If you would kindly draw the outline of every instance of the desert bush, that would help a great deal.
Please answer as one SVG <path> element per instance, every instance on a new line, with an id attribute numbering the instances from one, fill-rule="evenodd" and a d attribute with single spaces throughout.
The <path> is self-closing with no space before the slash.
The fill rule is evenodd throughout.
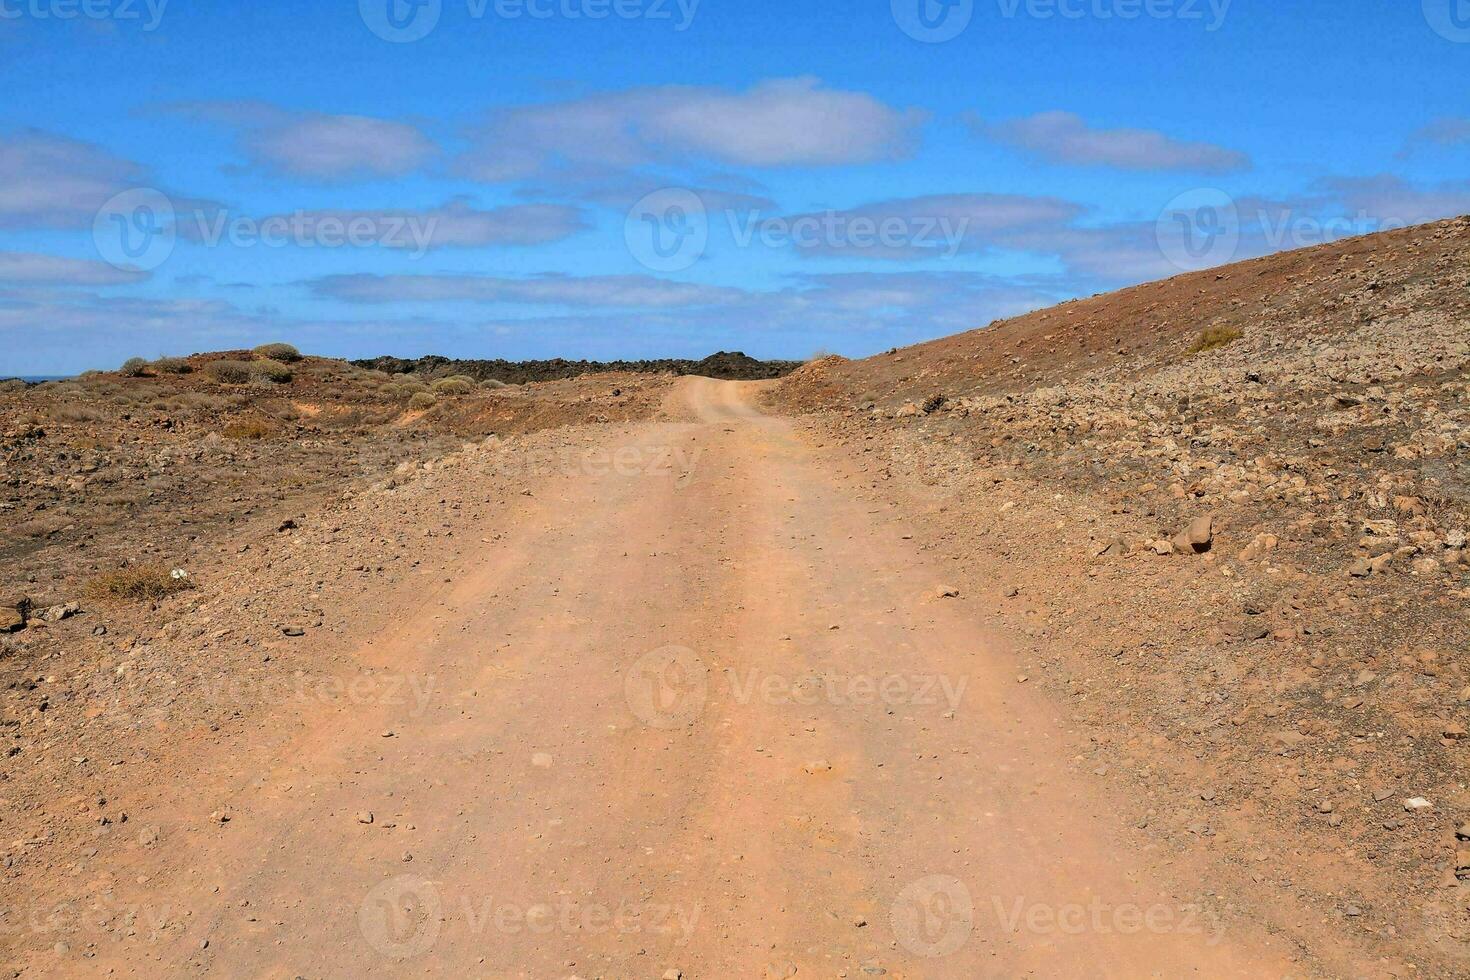
<path id="1" fill-rule="evenodd" d="M 188 391 L 179 395 L 177 401 L 184 408 L 202 412 L 216 412 L 222 410 L 230 405 L 230 399 L 222 395 L 203 391 Z"/>
<path id="2" fill-rule="evenodd" d="M 273 435 L 276 430 L 268 423 L 259 419 L 236 419 L 227 424 L 222 431 L 222 435 L 226 438 L 243 441 L 249 441 L 266 439 Z"/>
<path id="3" fill-rule="evenodd" d="M 187 359 L 176 357 L 162 357 L 152 362 L 151 369 L 157 374 L 173 374 L 178 375 L 187 374 L 193 372 L 193 367 Z"/>
<path id="4" fill-rule="evenodd" d="M 432 386 L 432 391 L 437 394 L 448 396 L 460 396 L 470 394 L 474 389 L 472 384 L 458 378 L 448 378 L 435 382 Z"/>
<path id="5" fill-rule="evenodd" d="M 422 410 L 431 408 L 437 403 L 437 399 L 435 395 L 426 391 L 420 391 L 413 394 L 409 401 L 409 408 Z"/>
<path id="6" fill-rule="evenodd" d="M 1196 342 L 1191 349 L 1191 353 L 1200 353 L 1225 347 L 1243 337 L 1243 333 L 1239 328 L 1218 326 L 1209 328 L 1202 332 Z"/>
<path id="7" fill-rule="evenodd" d="M 292 345 L 284 343 L 269 343 L 254 348 L 253 353 L 261 358 L 281 362 L 292 363 L 302 360 L 302 354 Z"/>
<path id="8" fill-rule="evenodd" d="M 417 393 L 425 392 L 429 389 L 424 384 L 414 381 L 408 381 L 399 385 L 400 391 L 404 394 L 410 396 Z"/>
<path id="9" fill-rule="evenodd" d="M 125 377 L 141 377 L 146 374 L 149 366 L 145 358 L 137 357 L 133 357 L 124 362 L 120 368 L 118 373 Z"/>
<path id="10" fill-rule="evenodd" d="M 10 380 L 0 381 L 0 393 L 13 393 L 26 391 L 28 387 L 26 383 L 17 379 L 8 379 Z"/>
<path id="11" fill-rule="evenodd" d="M 208 363 L 204 368 L 204 373 L 214 381 L 221 384 L 239 385 L 248 383 L 253 376 L 252 363 L 236 360 L 219 360 Z"/>
<path id="12" fill-rule="evenodd" d="M 497 379 L 487 379 L 479 383 L 482 388 L 494 390 L 503 389 L 509 387 L 506 383 Z"/>
<path id="13" fill-rule="evenodd" d="M 59 407 L 54 411 L 54 415 L 58 420 L 75 423 L 94 422 L 102 421 L 105 416 L 95 409 L 85 405 L 77 404 L 66 404 Z"/>
<path id="14" fill-rule="evenodd" d="M 263 380 L 279 384 L 290 383 L 293 379 L 293 372 L 289 366 L 279 361 L 269 359 L 253 362 L 250 366 L 255 376 Z"/>
<path id="15" fill-rule="evenodd" d="M 140 601 L 160 599 L 194 587 L 194 583 L 188 576 L 160 565 L 144 565 L 123 567 L 97 576 L 87 584 L 85 591 L 90 597 Z"/>

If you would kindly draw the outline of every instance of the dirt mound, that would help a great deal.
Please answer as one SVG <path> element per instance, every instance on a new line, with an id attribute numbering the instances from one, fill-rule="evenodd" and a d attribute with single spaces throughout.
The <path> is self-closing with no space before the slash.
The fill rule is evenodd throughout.
<path id="1" fill-rule="evenodd" d="M 708 377 L 725 380 L 768 380 L 782 377 L 799 367 L 800 361 L 759 361 L 741 352 L 719 352 L 701 360 L 665 359 L 603 362 L 560 359 L 521 361 L 453 359 L 437 355 L 406 359 L 390 356 L 354 361 L 355 366 L 395 374 L 410 374 L 439 377 L 461 374 L 480 380 L 494 380 L 512 384 L 569 379 L 591 374 L 621 373 Z"/>
<path id="2" fill-rule="evenodd" d="M 1470 550 L 1470 221 L 1464 218 L 1253 261 L 1063 305 L 931 343 L 794 375 L 774 395 L 863 462 L 867 484 L 880 499 L 928 514 L 926 546 L 946 551 L 1008 610 L 1036 681 L 1053 687 L 1096 735 L 1099 769 L 1134 780 L 1151 816 L 1186 851 L 1206 849 L 1276 878 L 1398 971 L 1412 961 L 1423 975 L 1465 975 L 1470 927 L 1470 859 L 1455 831 L 1470 822 L 1466 729 L 1470 726 Z"/>

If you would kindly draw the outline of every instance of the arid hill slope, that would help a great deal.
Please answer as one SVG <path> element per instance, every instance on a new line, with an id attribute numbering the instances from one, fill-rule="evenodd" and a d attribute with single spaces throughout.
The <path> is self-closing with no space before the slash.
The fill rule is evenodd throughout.
<path id="1" fill-rule="evenodd" d="M 1384 975 L 1464 976 L 1470 968 L 1470 765 L 1470 550 L 1470 219 L 1464 218 L 1267 258 L 1072 303 L 863 361 L 822 360 L 795 373 L 772 397 L 783 408 L 806 413 L 813 432 L 861 461 L 862 483 L 876 502 L 922 514 L 927 546 L 953 559 L 959 582 L 994 599 L 1035 669 L 1027 677 L 1069 700 L 1098 747 L 1086 770 L 1133 785 L 1142 822 L 1180 850 L 1211 852 L 1254 883 L 1279 882 L 1281 910 L 1296 911 L 1300 941 L 1322 916 L 1363 940 L 1360 955 L 1384 963 Z"/>

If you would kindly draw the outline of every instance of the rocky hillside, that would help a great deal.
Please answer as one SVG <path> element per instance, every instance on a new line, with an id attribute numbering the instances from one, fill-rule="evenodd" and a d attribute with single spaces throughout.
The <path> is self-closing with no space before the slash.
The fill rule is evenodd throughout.
<path id="1" fill-rule="evenodd" d="M 412 359 L 385 356 L 353 362 L 355 366 L 395 374 L 437 375 L 444 373 L 467 375 L 478 380 L 494 380 L 512 384 L 569 379 L 586 375 L 612 372 L 646 374 L 692 375 L 727 380 L 766 380 L 783 377 L 800 366 L 798 361 L 759 361 L 741 352 L 719 352 L 701 360 L 672 359 L 602 362 L 560 359 L 523 361 L 454 359 L 433 355 Z"/>
<path id="2" fill-rule="evenodd" d="M 1267 258 L 1075 302 L 865 361 L 823 360 L 797 371 L 774 396 L 859 460 L 868 493 L 930 514 L 931 547 L 950 554 L 995 604 L 1035 670 L 1022 680 L 1051 685 L 1095 733 L 1097 756 L 1078 764 L 1136 787 L 1141 825 L 1156 827 L 1180 850 L 1212 852 L 1258 883 L 1275 878 L 1304 935 L 1324 915 L 1362 940 L 1362 954 L 1384 963 L 1384 975 L 1463 976 L 1470 972 L 1470 656 L 1470 219 L 1464 218 Z"/>

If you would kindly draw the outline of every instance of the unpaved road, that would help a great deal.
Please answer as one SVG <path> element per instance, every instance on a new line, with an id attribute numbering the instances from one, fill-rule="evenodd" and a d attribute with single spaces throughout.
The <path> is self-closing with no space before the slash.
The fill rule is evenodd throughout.
<path id="1" fill-rule="evenodd" d="M 1254 925 L 1200 914 L 1189 897 L 1209 888 L 1190 867 L 1158 867 L 1107 780 L 1078 769 L 1079 740 L 983 625 L 987 612 L 968 597 L 942 597 L 945 571 L 846 490 L 786 421 L 759 413 L 752 385 L 685 379 L 669 401 L 669 420 L 640 425 L 620 464 L 545 479 L 504 534 L 392 633 L 362 638 L 357 661 L 399 677 L 405 697 L 306 710 L 305 722 L 259 771 L 231 772 L 230 759 L 208 759 L 159 793 L 186 809 L 200 786 L 235 785 L 227 825 L 134 866 L 115 860 L 147 907 L 187 917 L 187 928 L 164 944 L 103 944 L 85 969 L 116 975 L 318 977 L 396 976 L 609 978 L 860 977 L 1292 976 L 1288 944 Z"/>

